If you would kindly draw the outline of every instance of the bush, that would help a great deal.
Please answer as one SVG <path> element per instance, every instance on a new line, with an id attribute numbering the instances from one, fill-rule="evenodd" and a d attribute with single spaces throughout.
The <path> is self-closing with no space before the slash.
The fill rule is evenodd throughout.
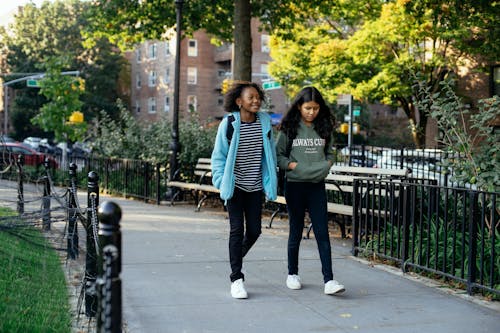
<path id="1" fill-rule="evenodd" d="M 437 93 L 433 93 L 422 83 L 416 83 L 419 91 L 419 98 L 418 107 L 425 110 L 429 110 L 430 116 L 436 120 L 438 126 L 442 133 L 441 143 L 447 148 L 462 158 L 449 159 L 444 166 L 453 171 L 452 177 L 457 181 L 472 184 L 483 190 L 495 192 L 500 191 L 500 132 L 495 130 L 492 123 L 500 112 L 500 98 L 496 96 L 478 101 L 476 113 L 471 113 L 471 107 L 463 102 L 453 89 L 454 81 L 450 79 L 441 82 L 441 90 Z"/>

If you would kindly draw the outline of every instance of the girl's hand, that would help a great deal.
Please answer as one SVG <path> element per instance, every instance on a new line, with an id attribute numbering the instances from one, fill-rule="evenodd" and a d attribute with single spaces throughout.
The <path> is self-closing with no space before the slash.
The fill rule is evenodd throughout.
<path id="1" fill-rule="evenodd" d="M 294 170 L 296 168 L 297 164 L 297 162 L 290 162 L 288 165 L 288 169 L 290 170 Z"/>

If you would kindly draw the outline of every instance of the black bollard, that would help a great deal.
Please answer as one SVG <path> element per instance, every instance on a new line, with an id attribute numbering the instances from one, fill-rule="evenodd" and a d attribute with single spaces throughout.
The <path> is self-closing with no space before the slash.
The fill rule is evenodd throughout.
<path id="1" fill-rule="evenodd" d="M 79 240 L 77 224 L 77 216 L 78 212 L 77 207 L 77 197 L 76 199 L 77 191 L 76 178 L 77 166 L 75 163 L 71 163 L 69 167 L 69 176 L 70 184 L 68 200 L 68 224 L 67 247 L 67 259 L 75 259 L 79 256 L 78 246 Z"/>
<path id="2" fill-rule="evenodd" d="M 97 332 L 104 332 L 109 333 L 122 332 L 122 301 L 121 280 L 120 276 L 121 270 L 121 239 L 120 222 L 122 214 L 120 207 L 116 203 L 110 202 L 104 202 L 99 208 L 99 218 L 100 222 L 99 229 L 99 244 L 100 248 L 98 260 L 98 297 Z"/>
<path id="3" fill-rule="evenodd" d="M 95 287 L 95 283 L 97 274 L 97 257 L 96 248 L 98 223 L 97 210 L 99 203 L 99 197 L 98 176 L 94 171 L 88 172 L 88 201 L 86 229 L 86 245 L 87 251 L 86 256 L 85 287 L 85 301 L 86 317 L 95 317 L 97 310 L 97 296 Z"/>
<path id="4" fill-rule="evenodd" d="M 48 176 L 47 176 L 42 177 L 42 178 L 44 185 L 42 204 L 42 229 L 46 231 L 50 230 L 51 226 L 50 224 L 51 222 L 51 216 L 50 212 L 51 202 L 50 192 L 51 194 L 50 185 L 50 180 Z"/>
<path id="5" fill-rule="evenodd" d="M 23 179 L 23 169 L 25 157 L 21 154 L 17 156 L 18 177 L 18 194 L 17 211 L 19 215 L 25 214 L 24 213 L 24 200 Z"/>

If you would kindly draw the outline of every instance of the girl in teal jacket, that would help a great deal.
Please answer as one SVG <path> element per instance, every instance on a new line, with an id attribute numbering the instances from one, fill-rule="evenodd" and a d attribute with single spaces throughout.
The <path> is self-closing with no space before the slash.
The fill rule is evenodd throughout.
<path id="1" fill-rule="evenodd" d="M 272 201 L 277 197 L 276 154 L 272 131 L 271 120 L 269 114 L 258 111 L 264 98 L 264 92 L 257 84 L 250 82 L 236 82 L 225 96 L 224 108 L 226 112 L 231 112 L 231 116 L 225 116 L 219 126 L 211 159 L 213 185 L 220 190 L 220 197 L 224 200 L 227 207 L 230 222 L 229 251 L 231 270 L 231 295 L 235 298 L 247 298 L 248 296 L 243 284 L 244 276 L 242 272 L 242 259 L 246 255 L 261 233 L 262 194 Z M 228 129 L 232 132 L 229 136 Z"/>

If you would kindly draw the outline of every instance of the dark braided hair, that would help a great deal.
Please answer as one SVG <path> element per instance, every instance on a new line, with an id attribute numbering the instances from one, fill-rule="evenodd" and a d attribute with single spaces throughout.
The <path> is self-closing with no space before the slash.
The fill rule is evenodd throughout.
<path id="1" fill-rule="evenodd" d="M 319 112 L 313 123 L 315 131 L 319 134 L 320 137 L 326 140 L 326 145 L 328 145 L 332 137 L 335 123 L 335 120 L 330 110 L 319 91 L 314 86 L 310 86 L 304 88 L 298 93 L 287 112 L 283 118 L 279 126 L 279 130 L 287 134 L 288 138 L 292 140 L 297 136 L 298 129 L 301 119 L 300 106 L 307 102 L 313 101 L 319 104 L 320 108 Z"/>
<path id="2" fill-rule="evenodd" d="M 239 111 L 239 106 L 235 103 L 237 98 L 241 97 L 242 93 L 245 88 L 252 87 L 256 89 L 261 99 L 262 103 L 266 102 L 265 101 L 265 94 L 261 87 L 257 83 L 246 81 L 234 81 L 231 86 L 231 87 L 225 95 L 224 104 L 224 111 L 229 112 Z"/>

